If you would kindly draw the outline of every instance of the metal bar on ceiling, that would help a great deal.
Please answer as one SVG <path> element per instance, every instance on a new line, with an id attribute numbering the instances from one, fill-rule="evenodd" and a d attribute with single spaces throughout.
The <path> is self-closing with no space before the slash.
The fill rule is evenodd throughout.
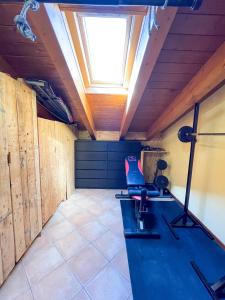
<path id="1" fill-rule="evenodd" d="M 45 2 L 43 3 L 73 4 L 95 5 L 105 5 L 109 6 L 114 5 L 130 5 L 159 6 L 164 7 L 165 5 L 169 7 L 187 7 L 191 8 L 195 10 L 198 9 L 201 5 L 203 0 L 37 0 L 41 3 Z M 24 0 L 0 0 L 0 3 L 13 3 L 24 2 Z"/>

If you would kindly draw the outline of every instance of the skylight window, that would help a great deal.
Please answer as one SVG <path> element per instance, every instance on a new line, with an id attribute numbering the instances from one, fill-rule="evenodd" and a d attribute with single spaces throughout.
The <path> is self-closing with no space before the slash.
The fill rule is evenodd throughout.
<path id="1" fill-rule="evenodd" d="M 108 17 L 86 16 L 82 18 L 83 20 L 83 26 L 85 34 L 86 46 L 86 58 L 88 63 L 89 73 L 91 84 L 107 84 L 122 85 L 124 80 L 125 67 L 128 48 L 128 42 L 130 26 L 129 17 Z"/>
<path id="2" fill-rule="evenodd" d="M 88 92 L 93 91 L 101 93 L 103 88 L 105 93 L 111 89 L 120 93 L 127 92 L 134 64 L 142 26 L 145 16 L 141 10 L 140 16 L 135 8 L 135 14 L 131 13 L 130 9 L 112 8 L 105 12 L 106 8 L 102 7 L 89 8 L 76 6 L 77 11 L 64 11 L 65 24 L 74 47 L 76 58 L 79 65 L 84 87 Z"/>

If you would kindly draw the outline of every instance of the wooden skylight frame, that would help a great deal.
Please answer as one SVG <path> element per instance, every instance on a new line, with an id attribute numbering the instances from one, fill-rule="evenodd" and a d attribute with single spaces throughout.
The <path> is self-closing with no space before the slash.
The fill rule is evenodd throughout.
<path id="1" fill-rule="evenodd" d="M 122 11 L 118 8 L 112 7 L 112 11 L 110 11 L 110 8 L 98 7 L 89 6 L 90 10 L 89 12 L 88 7 L 80 6 L 66 6 L 64 5 L 59 7 L 64 11 L 65 19 L 66 20 L 73 44 L 74 48 L 80 68 L 85 88 L 89 89 L 98 87 L 111 88 L 119 88 L 126 89 L 128 88 L 136 53 L 144 17 L 147 13 L 147 9 L 144 7 L 134 7 L 132 11 L 131 9 L 127 10 L 123 7 Z M 124 60 L 125 64 L 124 69 L 124 79 L 121 85 L 110 83 L 93 82 L 90 73 L 90 69 L 85 41 L 84 33 L 82 25 L 82 17 L 91 15 L 92 16 L 105 16 L 115 16 L 113 17 L 123 16 L 128 19 L 127 34 L 127 39 L 126 44 L 127 50 L 126 57 Z"/>

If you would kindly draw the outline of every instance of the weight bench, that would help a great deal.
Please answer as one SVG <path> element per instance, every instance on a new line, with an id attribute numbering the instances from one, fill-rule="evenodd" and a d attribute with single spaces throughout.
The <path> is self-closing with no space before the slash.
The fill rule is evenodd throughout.
<path id="1" fill-rule="evenodd" d="M 151 197 L 155 197 L 159 196 L 159 191 L 152 186 L 150 190 L 145 187 L 145 182 L 143 172 L 141 166 L 140 160 L 135 156 L 128 156 L 125 160 L 126 179 L 127 185 L 128 195 L 121 194 L 122 197 L 116 196 L 118 198 L 129 198 L 135 201 L 135 215 L 137 222 L 137 228 L 130 230 L 126 229 L 124 232 L 125 238 L 148 238 L 157 239 L 161 236 L 156 232 L 154 232 L 155 217 L 151 210 L 151 202 L 149 201 Z"/>

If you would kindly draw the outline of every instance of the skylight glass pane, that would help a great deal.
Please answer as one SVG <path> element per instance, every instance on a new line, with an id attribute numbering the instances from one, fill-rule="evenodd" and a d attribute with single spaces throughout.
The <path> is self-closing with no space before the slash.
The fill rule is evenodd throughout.
<path id="1" fill-rule="evenodd" d="M 85 17 L 84 21 L 86 33 L 88 50 L 89 54 L 89 60 L 91 73 L 91 77 L 93 82 L 101 82 L 106 83 L 121 84 L 123 83 L 124 71 L 125 64 L 124 63 L 126 40 L 126 34 L 127 20 L 126 18 L 110 17 Z"/>

